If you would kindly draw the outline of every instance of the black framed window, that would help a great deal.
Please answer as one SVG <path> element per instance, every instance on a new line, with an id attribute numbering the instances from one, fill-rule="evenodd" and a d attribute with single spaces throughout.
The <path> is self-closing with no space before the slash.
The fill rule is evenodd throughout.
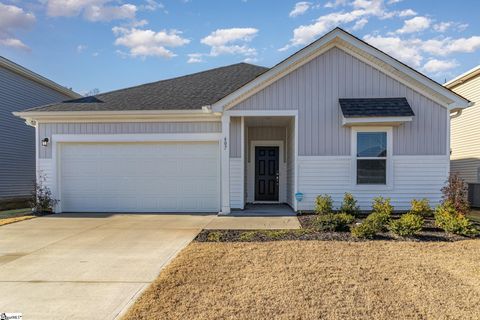
<path id="1" fill-rule="evenodd" d="M 356 155 L 357 169 L 357 184 L 372 184 L 376 185 L 381 184 L 386 184 L 387 176 L 386 178 L 387 170 L 387 132 L 357 132 L 357 150 Z"/>

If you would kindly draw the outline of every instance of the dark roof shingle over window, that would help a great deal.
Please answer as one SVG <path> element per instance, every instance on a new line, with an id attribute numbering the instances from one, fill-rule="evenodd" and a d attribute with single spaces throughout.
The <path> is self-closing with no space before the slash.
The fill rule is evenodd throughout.
<path id="1" fill-rule="evenodd" d="M 363 98 L 343 99 L 339 99 L 340 107 L 345 118 L 362 117 L 403 117 L 414 116 L 414 113 L 409 104 L 406 98 L 401 97 L 399 98 Z"/>
<path id="2" fill-rule="evenodd" d="M 86 97 L 34 108 L 24 111 L 109 111 L 142 110 L 198 110 L 204 106 L 212 104 L 238 89 L 258 76 L 268 70 L 268 68 L 244 63 L 240 63 L 180 77 L 160 81 L 100 94 L 90 97 Z"/>

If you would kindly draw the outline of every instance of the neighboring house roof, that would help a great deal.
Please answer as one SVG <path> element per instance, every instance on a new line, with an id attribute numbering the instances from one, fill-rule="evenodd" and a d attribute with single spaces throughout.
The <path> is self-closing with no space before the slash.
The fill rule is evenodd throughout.
<path id="1" fill-rule="evenodd" d="M 403 117 L 414 116 L 414 113 L 409 104 L 406 98 L 365 98 L 361 99 L 339 99 L 339 101 L 344 118 L 359 117 Z"/>
<path id="2" fill-rule="evenodd" d="M 477 66 L 460 75 L 449 81 L 444 84 L 444 86 L 450 89 L 452 89 L 458 85 L 459 85 L 479 75 L 480 75 L 480 65 Z"/>
<path id="3" fill-rule="evenodd" d="M 217 112 L 229 109 L 253 95 L 275 81 L 297 69 L 333 47 L 337 47 L 348 52 L 357 58 L 375 67 L 395 79 L 421 93 L 427 97 L 451 110 L 462 109 L 468 107 L 470 103 L 468 100 L 414 69 L 338 27 L 295 53 L 276 65 L 259 77 L 214 104 L 211 108 Z"/>
<path id="4" fill-rule="evenodd" d="M 50 88 L 71 98 L 77 98 L 81 96 L 81 95 L 77 93 L 70 89 L 60 85 L 32 71 L 25 68 L 18 64 L 17 64 L 10 60 L 0 56 L 0 66 L 9 70 L 24 77 Z"/>
<path id="5" fill-rule="evenodd" d="M 38 107 L 26 110 L 23 112 L 84 111 L 122 111 L 145 110 L 201 110 L 203 106 L 208 106 L 219 100 L 265 72 L 268 68 L 245 63 L 239 63 L 197 73 L 123 89 L 100 94 L 93 96 Z"/>

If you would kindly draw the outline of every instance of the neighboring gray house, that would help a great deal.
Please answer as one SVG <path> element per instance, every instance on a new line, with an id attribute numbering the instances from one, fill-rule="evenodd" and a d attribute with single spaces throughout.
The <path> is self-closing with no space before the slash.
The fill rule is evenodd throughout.
<path id="1" fill-rule="evenodd" d="M 450 114 L 469 106 L 468 100 L 341 29 L 336 29 L 269 69 L 242 63 L 62 103 L 53 104 L 16 113 L 37 129 L 38 168 L 46 174 L 53 193 L 60 201 L 56 211 L 71 212 L 217 212 L 228 215 L 232 209 L 243 209 L 247 203 L 286 203 L 296 210 L 312 210 L 315 196 L 325 193 L 332 195 L 335 205 L 339 204 L 345 191 L 353 193 L 362 209 L 369 209 L 373 198 L 379 195 L 391 198 L 397 210 L 407 209 L 412 198 L 428 198 L 434 206 L 442 199 L 440 190 L 449 175 Z M 303 201 L 298 200 L 295 193 L 304 193 Z"/>
<path id="2" fill-rule="evenodd" d="M 21 110 L 27 107 L 33 107 L 72 98 L 79 98 L 78 94 L 22 67 L 7 59 L 0 57 L 0 156 L 0 209 L 14 207 L 21 204 L 31 192 L 35 175 L 35 145 L 34 141 L 35 133 L 34 128 L 25 125 L 22 120 L 14 116 L 12 112 Z"/>

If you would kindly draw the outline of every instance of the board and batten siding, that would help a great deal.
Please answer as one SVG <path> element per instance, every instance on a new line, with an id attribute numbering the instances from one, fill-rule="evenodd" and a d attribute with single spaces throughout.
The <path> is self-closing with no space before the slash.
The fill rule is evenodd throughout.
<path id="1" fill-rule="evenodd" d="M 452 90 L 475 103 L 472 107 L 465 109 L 459 117 L 452 119 L 451 124 L 451 171 L 459 174 L 461 178 L 470 183 L 480 183 L 480 91 L 480 76 L 475 77 L 454 87 Z"/>
<path id="2" fill-rule="evenodd" d="M 27 126 L 23 120 L 13 115 L 12 112 L 21 111 L 30 108 L 71 98 L 39 83 L 24 77 L 10 70 L 0 67 L 0 169 L 0 199 L 5 198 L 12 198 L 28 196 L 32 192 L 35 175 L 35 128 Z"/>
<path id="3" fill-rule="evenodd" d="M 46 147 L 41 146 L 41 139 L 46 138 L 51 139 L 52 135 L 59 134 L 147 134 L 176 133 L 214 133 L 221 132 L 221 122 L 121 122 L 117 123 L 39 123 L 38 132 L 39 159 L 48 159 L 52 157 L 52 145 L 51 143 Z"/>
<path id="4" fill-rule="evenodd" d="M 446 155 L 448 110 L 375 68 L 359 60 L 341 49 L 335 47 L 271 84 L 252 96 L 234 106 L 231 110 L 298 110 L 299 156 L 345 156 L 350 154 L 350 128 L 342 126 L 342 115 L 338 101 L 338 98 L 406 97 L 415 114 L 412 122 L 393 128 L 393 155 Z"/>
<path id="5" fill-rule="evenodd" d="M 240 158 L 241 156 L 241 117 L 231 117 L 230 128 L 230 158 Z"/>

